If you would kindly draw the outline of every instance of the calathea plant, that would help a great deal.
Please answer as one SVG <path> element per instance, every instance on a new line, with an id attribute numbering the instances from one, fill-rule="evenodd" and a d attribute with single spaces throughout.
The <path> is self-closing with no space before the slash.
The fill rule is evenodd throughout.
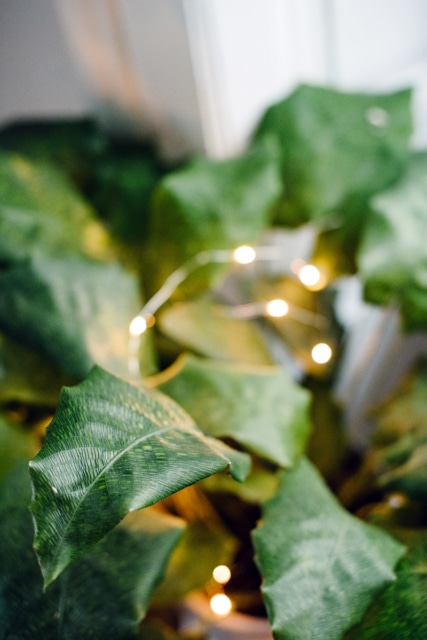
<path id="1" fill-rule="evenodd" d="M 176 621 L 176 606 L 190 590 L 212 588 L 211 571 L 216 565 L 229 564 L 232 576 L 227 592 L 238 609 L 247 602 L 249 586 L 261 595 L 275 637 L 279 640 L 420 637 L 426 623 L 415 625 L 405 604 L 423 591 L 415 572 L 424 567 L 422 519 L 418 508 L 427 491 L 413 448 L 420 438 L 375 445 L 382 473 L 371 467 L 367 484 L 363 452 L 353 453 L 331 393 L 338 369 L 341 334 L 334 316 L 334 279 L 346 273 L 361 275 L 367 299 L 376 304 L 398 301 L 406 328 L 424 328 L 425 287 L 423 233 L 427 220 L 427 197 L 423 186 L 427 168 L 424 153 L 410 153 L 410 91 L 378 96 L 345 94 L 305 85 L 266 111 L 244 155 L 222 162 L 197 157 L 175 168 L 163 166 L 150 148 L 110 140 L 91 122 L 24 123 L 6 128 L 0 135 L 0 339 L 1 465 L 0 638 L 184 638 Z M 304 225 L 316 239 L 311 257 L 330 284 L 321 290 L 301 284 L 287 254 L 271 248 L 271 228 L 296 238 L 294 227 Z M 254 246 L 258 266 L 227 267 L 228 258 L 239 244 Z M 333 358 L 326 364 L 314 363 L 309 354 L 316 343 L 332 345 Z M 261 318 L 270 299 L 286 301 L 288 313 L 284 318 Z M 401 492 L 406 506 L 416 500 L 417 508 L 398 513 L 389 507 L 389 490 Z M 128 329 L 133 318 L 143 319 L 146 331 L 135 341 Z M 287 349 L 289 368 L 277 363 L 278 336 Z M 160 304 L 150 305 L 167 278 L 173 285 Z M 410 513 L 418 535 L 410 537 L 404 514 Z M 407 612 L 395 620 L 399 606 Z"/>

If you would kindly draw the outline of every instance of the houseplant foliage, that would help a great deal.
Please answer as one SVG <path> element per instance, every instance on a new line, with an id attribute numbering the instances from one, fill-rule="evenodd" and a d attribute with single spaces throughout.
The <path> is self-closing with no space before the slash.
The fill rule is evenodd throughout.
<path id="1" fill-rule="evenodd" d="M 424 235 L 427 219 L 425 156 L 410 152 L 410 91 L 381 96 L 351 95 L 305 85 L 265 112 L 244 155 L 222 162 L 195 158 L 177 167 L 164 167 L 151 147 L 112 141 L 90 121 L 16 124 L 0 132 L 0 498 L 2 541 L 0 569 L 0 634 L 5 638 L 182 638 L 173 613 L 188 591 L 205 588 L 215 565 L 227 562 L 235 573 L 228 591 L 238 606 L 250 584 L 261 594 L 276 639 L 424 638 L 413 617 L 395 615 L 414 599 L 425 607 L 424 580 L 425 426 L 421 418 L 411 423 L 407 414 L 422 416 L 424 368 L 392 403 L 377 411 L 378 428 L 367 452 L 353 453 L 330 390 L 338 373 L 338 356 L 327 367 L 309 367 L 304 351 L 314 338 L 339 345 L 340 335 L 334 316 L 334 277 L 346 272 L 361 276 L 367 299 L 376 304 L 399 303 L 404 327 L 424 329 L 426 297 Z M 240 244 L 262 244 L 266 232 L 309 223 L 317 236 L 313 257 L 330 277 L 328 289 L 311 293 L 287 274 L 263 271 L 204 266 L 169 297 L 154 326 L 141 337 L 138 378 L 128 372 L 128 324 L 170 273 L 202 251 L 229 250 Z M 260 324 L 231 314 L 230 283 L 239 303 L 264 303 L 271 292 L 281 292 L 309 317 L 328 319 L 317 327 L 289 319 Z M 266 340 L 266 327 L 278 334 L 303 369 L 302 377 L 279 365 Z"/>

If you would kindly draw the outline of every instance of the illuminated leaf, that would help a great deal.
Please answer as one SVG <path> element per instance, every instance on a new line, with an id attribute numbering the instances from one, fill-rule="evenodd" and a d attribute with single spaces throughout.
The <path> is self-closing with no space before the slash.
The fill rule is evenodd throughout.
<path id="1" fill-rule="evenodd" d="M 50 582 L 74 559 L 100 539 L 130 511 L 154 504 L 176 491 L 218 471 L 229 468 L 236 478 L 242 479 L 247 475 L 249 463 L 247 457 L 204 435 L 196 429 L 190 417 L 171 400 L 159 392 L 133 386 L 99 368 L 94 368 L 88 378 L 77 387 L 63 389 L 55 418 L 48 428 L 46 442 L 38 455 L 30 464 L 34 493 L 32 511 L 36 525 L 35 545 L 46 583 Z"/>
<path id="2" fill-rule="evenodd" d="M 282 367 L 251 367 L 195 358 L 194 356 L 184 356 L 168 371 L 160 375 L 157 380 L 157 387 L 176 401 L 190 414 L 201 429 L 209 436 L 231 438 L 255 453 L 281 466 L 291 466 L 304 451 L 311 428 L 309 413 L 310 394 L 292 381 Z"/>
<path id="3" fill-rule="evenodd" d="M 135 278 L 116 263 L 102 263 L 75 256 L 76 257 L 50 258 L 35 257 L 17 262 L 0 274 L 0 329 L 11 338 L 48 358 L 58 369 L 72 378 L 81 379 L 86 375 L 94 363 L 102 365 L 117 373 L 127 374 L 128 342 L 129 338 L 128 323 L 140 308 L 138 286 Z"/>

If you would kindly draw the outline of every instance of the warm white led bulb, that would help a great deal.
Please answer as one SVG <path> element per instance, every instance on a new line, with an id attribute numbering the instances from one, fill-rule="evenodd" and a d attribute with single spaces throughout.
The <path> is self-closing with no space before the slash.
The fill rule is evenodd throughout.
<path id="1" fill-rule="evenodd" d="M 212 574 L 215 581 L 220 584 L 225 584 L 230 581 L 231 576 L 231 572 L 229 568 L 225 565 L 217 565 L 219 566 L 215 567 Z"/>
<path id="2" fill-rule="evenodd" d="M 305 264 L 300 270 L 298 274 L 299 279 L 304 285 L 309 287 L 317 285 L 321 279 L 321 275 L 319 269 L 313 265 L 309 264 Z"/>
<path id="3" fill-rule="evenodd" d="M 250 246 L 246 245 L 239 246 L 241 247 L 236 248 L 233 254 L 234 259 L 237 263 L 242 264 L 249 264 L 253 262 L 256 258 L 256 252 L 254 248 Z"/>
<path id="4" fill-rule="evenodd" d="M 230 599 L 224 594 L 215 594 L 210 600 L 210 606 L 212 611 L 216 614 L 220 616 L 224 616 L 228 615 L 231 611 L 232 607 L 232 603 Z"/>
<path id="5" fill-rule="evenodd" d="M 313 347 L 311 354 L 314 361 L 318 364 L 326 364 L 331 359 L 332 355 L 332 350 L 330 346 L 325 343 L 319 343 Z"/>
<path id="6" fill-rule="evenodd" d="M 145 332 L 147 328 L 147 323 L 146 319 L 141 316 L 136 316 L 131 322 L 129 327 L 129 331 L 131 335 L 136 336 L 138 336 Z"/>
<path id="7" fill-rule="evenodd" d="M 276 318 L 283 317 L 288 313 L 289 309 L 289 305 L 285 300 L 279 299 L 275 299 L 268 302 L 266 306 L 266 310 L 267 314 L 271 316 Z"/>

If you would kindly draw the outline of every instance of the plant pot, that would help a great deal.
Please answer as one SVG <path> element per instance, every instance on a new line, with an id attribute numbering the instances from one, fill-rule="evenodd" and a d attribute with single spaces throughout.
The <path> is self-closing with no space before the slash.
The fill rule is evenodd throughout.
<path id="1" fill-rule="evenodd" d="M 180 629 L 188 633 L 202 633 L 206 635 L 207 640 L 273 640 L 271 628 L 267 619 L 253 616 L 234 611 L 225 616 L 218 616 L 211 611 L 208 599 L 198 592 L 187 597 L 181 608 L 180 617 Z"/>

